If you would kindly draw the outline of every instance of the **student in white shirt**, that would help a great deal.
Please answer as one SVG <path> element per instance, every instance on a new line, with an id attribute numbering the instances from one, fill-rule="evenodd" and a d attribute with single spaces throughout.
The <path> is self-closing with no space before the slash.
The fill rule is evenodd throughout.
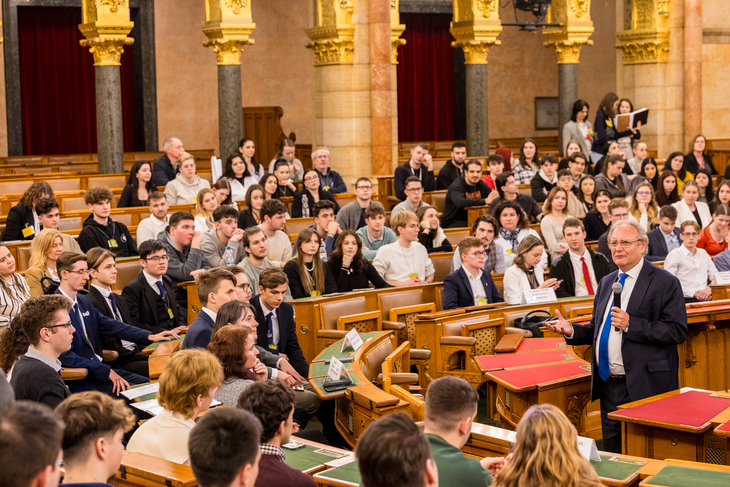
<path id="1" fill-rule="evenodd" d="M 165 194 L 159 191 L 155 191 L 150 194 L 149 199 L 148 208 L 151 214 L 150 216 L 140 221 L 137 227 L 136 238 L 138 246 L 145 241 L 156 239 L 158 234 L 165 230 L 168 224 L 169 217 L 167 213 L 169 208 Z"/>
<path id="2" fill-rule="evenodd" d="M 686 181 L 682 193 L 682 200 L 672 204 L 677 210 L 678 215 L 675 226 L 680 227 L 681 223 L 689 220 L 697 222 L 703 229 L 711 223 L 712 217 L 709 207 L 706 203 L 698 201 L 699 195 L 699 187 L 695 181 Z"/>
<path id="3" fill-rule="evenodd" d="M 529 234 L 520 243 L 512 265 L 505 271 L 503 292 L 505 300 L 511 305 L 526 303 L 526 292 L 535 289 L 544 289 L 551 288 L 555 291 L 561 283 L 554 277 L 544 281 L 544 268 L 540 264 L 544 250 L 543 243 L 539 238 Z"/>
<path id="4" fill-rule="evenodd" d="M 394 286 L 406 286 L 422 284 L 433 282 L 435 273 L 433 264 L 429 258 L 426 248 L 418 242 L 419 223 L 416 215 L 408 210 L 400 213 L 391 219 L 391 226 L 395 229 L 398 240 L 394 243 L 381 247 L 378 251 L 373 264 L 380 275 L 390 284 Z"/>
<path id="5" fill-rule="evenodd" d="M 287 261 L 291 259 L 293 254 L 291 242 L 288 237 L 283 231 L 286 224 L 286 217 L 287 209 L 284 203 L 277 199 L 271 199 L 264 202 L 261 210 L 262 222 L 260 226 L 268 241 L 268 260 L 275 266 L 283 268 Z"/>
<path id="6" fill-rule="evenodd" d="M 664 263 L 664 269 L 679 279 L 686 302 L 708 301 L 712 299 L 712 293 L 707 281 L 712 280 L 717 270 L 711 258 L 704 249 L 696 248 L 701 229 L 699 224 L 694 221 L 683 221 L 680 226 L 681 232 L 680 237 L 683 243 L 680 247 L 670 252 L 667 256 Z"/>

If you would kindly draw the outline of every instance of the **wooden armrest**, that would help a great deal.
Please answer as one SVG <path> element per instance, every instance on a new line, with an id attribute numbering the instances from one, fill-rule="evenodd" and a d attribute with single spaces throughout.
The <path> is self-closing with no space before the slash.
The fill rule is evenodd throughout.
<path id="1" fill-rule="evenodd" d="M 60 372 L 61 378 L 64 380 L 80 380 L 86 378 L 88 374 L 88 369 L 84 368 L 62 368 Z"/>
<path id="2" fill-rule="evenodd" d="M 410 352 L 410 358 L 413 360 L 429 360 L 431 356 L 431 350 L 423 349 L 411 349 Z"/>
<path id="3" fill-rule="evenodd" d="M 401 203 L 402 201 L 400 199 L 393 195 L 389 195 L 387 198 L 388 203 L 389 202 L 396 203 Z"/>
<path id="4" fill-rule="evenodd" d="M 418 374 L 414 373 L 390 373 L 391 384 L 414 384 L 418 383 L 419 378 Z M 383 381 L 383 375 L 382 373 L 377 376 L 377 385 L 382 385 Z"/>
<path id="5" fill-rule="evenodd" d="M 382 321 L 382 329 L 385 330 L 402 330 L 406 329 L 406 325 L 405 323 L 390 321 L 384 321 L 386 320 Z"/>
<path id="6" fill-rule="evenodd" d="M 141 453 L 135 452 L 125 452 L 119 470 L 116 475 L 115 478 L 124 480 L 131 476 L 136 477 L 164 485 L 175 487 L 183 487 L 196 485 L 195 478 L 191 467 L 184 465 L 175 463 Z"/>
<path id="7" fill-rule="evenodd" d="M 355 314 L 353 315 L 342 316 L 338 317 L 337 322 L 337 330 L 344 330 L 351 323 L 372 320 L 379 320 L 381 316 L 381 312 L 377 310 Z"/>
<path id="8" fill-rule="evenodd" d="M 106 362 L 111 362 L 117 360 L 119 356 L 118 352 L 114 350 L 103 350 L 103 361 Z"/>
<path id="9" fill-rule="evenodd" d="M 505 330 L 505 335 L 523 335 L 525 339 L 526 338 L 530 338 L 533 336 L 531 331 L 526 329 L 519 328 L 513 327 L 506 327 Z"/>
<path id="10" fill-rule="evenodd" d="M 347 330 L 317 330 L 317 338 L 334 338 L 339 339 L 344 338 L 347 333 Z"/>
<path id="11" fill-rule="evenodd" d="M 476 338 L 472 337 L 454 336 L 447 336 L 443 337 L 440 337 L 440 345 L 453 345 L 474 346 L 476 343 Z"/>

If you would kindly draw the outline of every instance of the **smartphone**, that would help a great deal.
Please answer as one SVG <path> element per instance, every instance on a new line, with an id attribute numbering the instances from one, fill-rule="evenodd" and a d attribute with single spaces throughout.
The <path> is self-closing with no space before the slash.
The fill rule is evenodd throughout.
<path id="1" fill-rule="evenodd" d="M 304 389 L 303 385 L 299 384 L 298 384 L 293 387 L 293 389 L 296 391 L 304 391 Z"/>
<path id="2" fill-rule="evenodd" d="M 296 450 L 304 447 L 305 445 L 306 444 L 296 441 L 292 440 L 287 443 L 281 446 L 284 448 L 290 450 Z"/>

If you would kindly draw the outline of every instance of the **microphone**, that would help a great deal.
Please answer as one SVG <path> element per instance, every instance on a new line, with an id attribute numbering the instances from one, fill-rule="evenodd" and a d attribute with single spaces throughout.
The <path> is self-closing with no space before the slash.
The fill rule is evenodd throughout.
<path id="1" fill-rule="evenodd" d="M 622 286 L 619 282 L 615 282 L 612 286 L 612 289 L 614 297 L 614 302 L 613 306 L 616 307 L 620 308 L 621 306 L 621 298 Z M 617 332 L 618 332 L 622 331 L 618 328 L 614 327 Z"/>

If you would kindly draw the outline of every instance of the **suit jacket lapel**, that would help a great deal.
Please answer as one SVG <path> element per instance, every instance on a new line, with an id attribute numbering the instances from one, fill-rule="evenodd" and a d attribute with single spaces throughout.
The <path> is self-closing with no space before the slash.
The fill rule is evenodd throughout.
<path id="1" fill-rule="evenodd" d="M 152 289 L 146 279 L 141 272 L 138 277 L 138 278 L 142 286 L 142 291 L 147 302 L 156 327 L 159 324 L 157 315 L 156 300 L 157 293 Z M 143 319 L 142 315 L 139 319 Z"/>
<path id="2" fill-rule="evenodd" d="M 606 286 L 599 286 L 599 293 L 594 301 L 594 320 L 595 325 L 594 330 L 593 345 L 595 351 L 599 335 L 599 332 L 602 325 L 608 302 L 612 284 L 617 281 L 618 271 L 615 271 L 605 276 Z M 595 313 L 598 310 L 598 314 Z M 595 306 L 596 303 L 598 307 Z"/>
<path id="3" fill-rule="evenodd" d="M 635 315 L 643 302 L 646 292 L 650 285 L 655 266 L 644 258 L 643 266 L 635 284 L 626 310 L 629 315 Z M 642 286 L 638 286 L 638 281 L 642 282 Z"/>

